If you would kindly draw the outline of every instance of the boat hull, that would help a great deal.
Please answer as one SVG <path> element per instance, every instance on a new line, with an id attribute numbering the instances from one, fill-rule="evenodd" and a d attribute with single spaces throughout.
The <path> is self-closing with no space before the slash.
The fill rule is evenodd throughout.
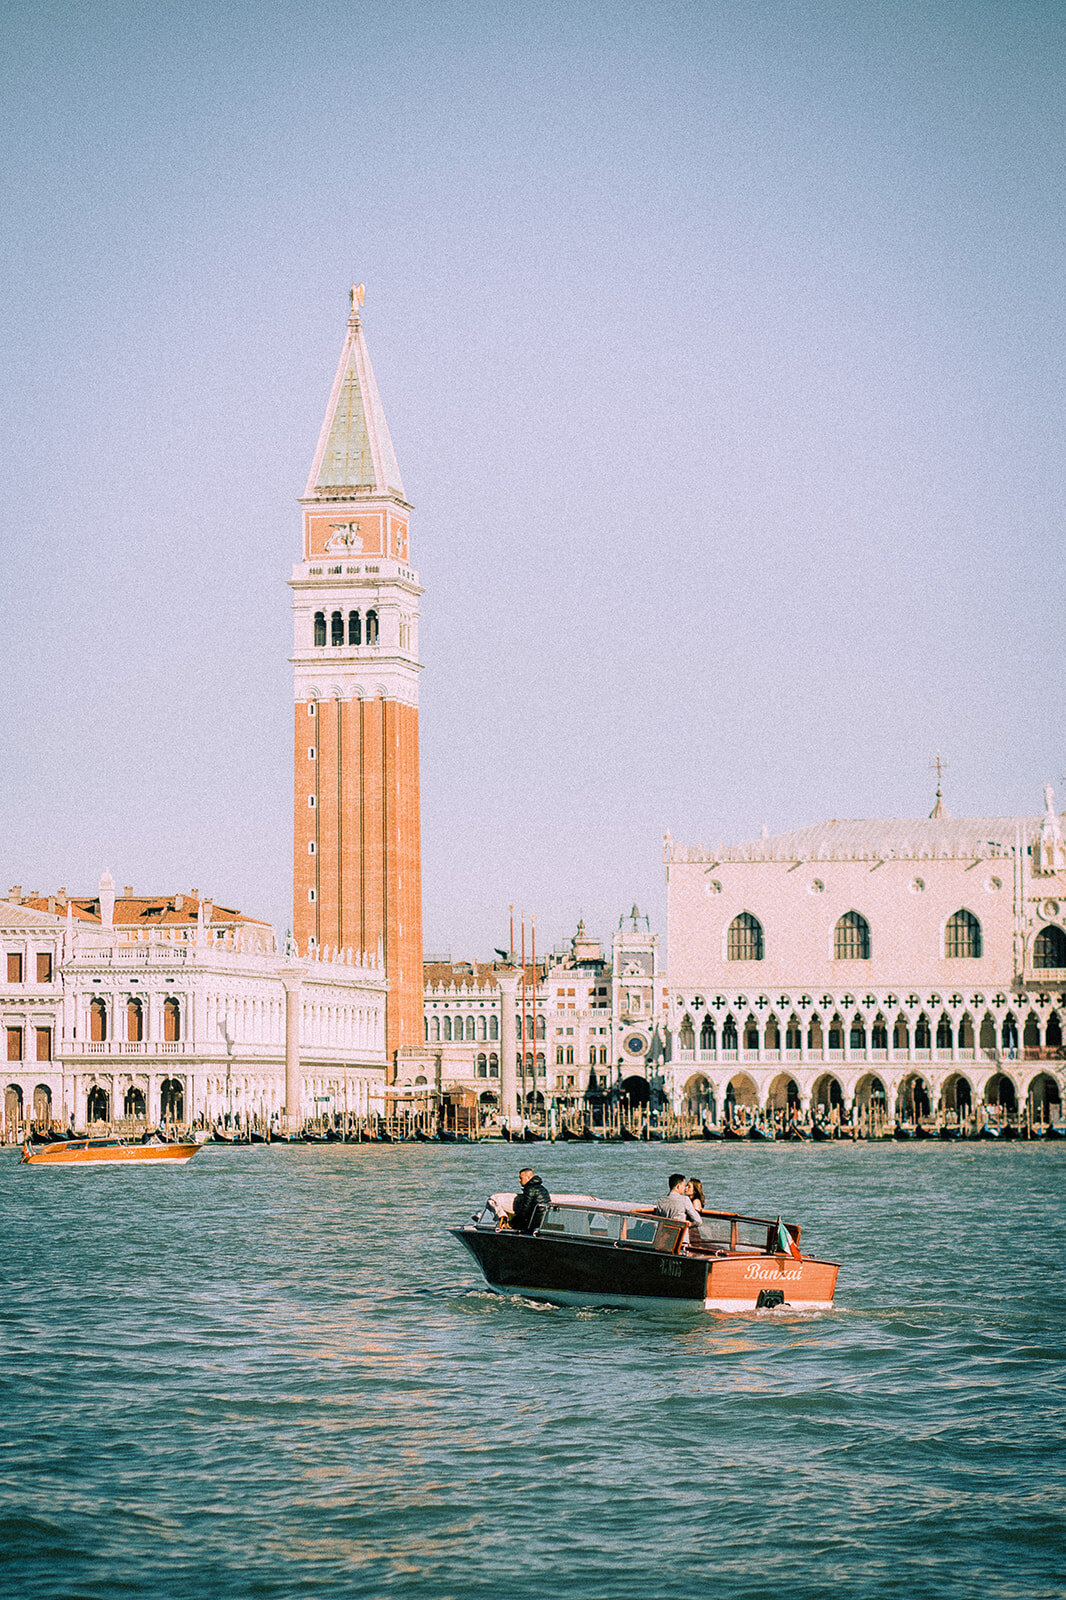
<path id="1" fill-rule="evenodd" d="M 477 1262 L 489 1287 L 496 1292 L 557 1303 L 587 1306 L 657 1305 L 700 1311 L 745 1312 L 776 1304 L 795 1309 L 824 1310 L 832 1306 L 838 1268 L 835 1264 L 777 1256 L 732 1256 L 715 1258 L 621 1247 L 609 1243 L 581 1242 L 519 1234 L 511 1230 L 490 1231 L 469 1227 L 451 1230 Z"/>
<path id="2" fill-rule="evenodd" d="M 133 1145 L 85 1145 L 78 1149 L 79 1140 L 74 1145 L 52 1144 L 21 1156 L 22 1164 L 51 1167 L 81 1165 L 97 1166 L 135 1163 L 142 1164 L 183 1164 L 192 1158 L 200 1148 L 199 1144 Z"/>

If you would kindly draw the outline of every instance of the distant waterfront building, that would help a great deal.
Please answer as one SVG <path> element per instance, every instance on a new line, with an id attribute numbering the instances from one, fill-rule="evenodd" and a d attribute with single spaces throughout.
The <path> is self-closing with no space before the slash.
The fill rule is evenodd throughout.
<path id="1" fill-rule="evenodd" d="M 629 917 L 621 919 L 609 956 L 580 922 L 575 937 L 526 970 L 526 1039 L 523 1071 L 521 971 L 513 966 L 429 957 L 425 964 L 423 1051 L 408 1053 L 401 1062 L 397 1088 L 409 1093 L 435 1086 L 475 1091 L 485 1113 L 517 1114 L 524 1080 L 526 1106 L 571 1109 L 620 1094 L 636 1105 L 649 1099 L 649 1073 L 655 1078 L 666 990 L 658 959 L 658 938 L 635 907 Z M 512 990 L 516 1104 L 507 1106 L 502 1078 L 505 994 Z"/>
<path id="2" fill-rule="evenodd" d="M 418 719 L 420 585 L 409 554 L 410 511 L 365 342 L 359 308 L 362 292 L 354 290 L 346 336 L 304 496 L 302 557 L 293 569 L 295 720 L 293 930 L 299 949 L 340 948 L 382 952 L 388 983 L 385 1047 L 391 1062 L 399 1050 L 422 1043 L 422 963 Z"/>
<path id="3" fill-rule="evenodd" d="M 837 821 L 713 849 L 665 842 L 670 964 L 668 1013 L 673 1045 L 670 1079 L 674 1103 L 718 1112 L 728 1100 L 751 1107 L 884 1107 L 889 1115 L 966 1110 L 985 1103 L 1058 1115 L 1066 1092 L 1063 1029 L 1066 1016 L 1066 846 L 1048 787 L 1043 817 L 950 818 L 939 800 L 930 818 L 895 821 Z"/>
<path id="4" fill-rule="evenodd" d="M 142 897 L 129 888 L 120 896 L 106 873 L 95 896 L 23 897 L 17 886 L 0 906 L 4 982 L 0 1002 L 6 1048 L 4 1114 L 8 1132 L 29 1118 L 84 1127 L 95 1121 L 178 1122 L 283 1118 L 288 1103 L 296 1121 L 326 1111 L 370 1112 L 385 1108 L 385 978 L 376 958 L 320 946 L 301 958 L 277 949 L 271 926 L 201 898 L 198 894 Z M 287 1051 L 287 1019 L 292 1017 L 294 1049 Z"/>

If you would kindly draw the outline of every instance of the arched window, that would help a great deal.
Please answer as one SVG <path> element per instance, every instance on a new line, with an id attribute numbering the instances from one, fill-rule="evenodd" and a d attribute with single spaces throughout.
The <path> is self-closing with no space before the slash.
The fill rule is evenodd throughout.
<path id="1" fill-rule="evenodd" d="M 467 1016 L 465 1024 L 465 1037 L 467 1041 L 473 1042 L 475 1038 L 475 1019 L 471 1016 Z"/>
<path id="2" fill-rule="evenodd" d="M 849 1046 L 852 1051 L 864 1052 L 866 1048 L 866 1031 L 864 1019 L 857 1015 L 852 1019 L 849 1037 Z"/>
<path id="3" fill-rule="evenodd" d="M 928 1018 L 923 1011 L 916 1023 L 914 1032 L 915 1038 L 915 1049 L 930 1049 L 932 1045 L 931 1027 Z"/>
<path id="4" fill-rule="evenodd" d="M 723 1026 L 722 1043 L 723 1051 L 738 1050 L 739 1042 L 736 1022 L 731 1013 L 727 1017 Z"/>
<path id="5" fill-rule="evenodd" d="M 1061 928 L 1050 925 L 1042 929 L 1034 941 L 1033 958 L 1033 968 L 1051 968 L 1060 969 L 1066 966 L 1066 935 Z"/>
<path id="6" fill-rule="evenodd" d="M 376 610 L 368 610 L 366 617 L 366 645 L 376 645 L 378 642 L 378 616 Z"/>
<path id="7" fill-rule="evenodd" d="M 691 1016 L 687 1012 L 682 1021 L 679 1031 L 679 1040 L 680 1048 L 688 1050 L 695 1049 L 695 1034 Z"/>
<path id="8" fill-rule="evenodd" d="M 130 1042 L 141 1042 L 143 1038 L 143 1014 L 141 1001 L 137 998 L 131 998 L 127 1005 L 127 1037 Z"/>
<path id="9" fill-rule="evenodd" d="M 163 1009 L 164 1041 L 169 1042 L 176 1042 L 180 1040 L 180 1003 L 175 997 L 169 997 L 165 1000 Z"/>
<path id="10" fill-rule="evenodd" d="M 98 997 L 93 999 L 90 1008 L 90 1037 L 92 1041 L 99 1042 L 107 1041 L 107 1007 L 103 999 Z"/>
<path id="11" fill-rule="evenodd" d="M 450 1016 L 443 1017 L 443 1040 L 451 1043 L 452 1035 L 452 1025 Z"/>
<path id="12" fill-rule="evenodd" d="M 711 1050 L 715 1049 L 716 1032 L 713 1019 L 706 1013 L 701 1026 L 700 1037 L 700 1050 Z"/>
<path id="13" fill-rule="evenodd" d="M 325 614 L 320 611 L 315 613 L 314 620 L 314 645 L 317 647 L 325 646 L 326 642 L 326 623 Z"/>
<path id="14" fill-rule="evenodd" d="M 429 1043 L 429 1018 L 424 1016 L 424 1041 Z"/>
<path id="15" fill-rule="evenodd" d="M 440 1042 L 440 1020 L 437 1016 L 433 1016 L 430 1022 L 430 1038 L 431 1042 Z"/>
<path id="16" fill-rule="evenodd" d="M 486 1038 L 486 1017 L 482 1014 L 477 1019 L 477 1039 L 483 1042 Z"/>
<path id="17" fill-rule="evenodd" d="M 884 1016 L 879 1013 L 874 1020 L 871 1031 L 871 1048 L 875 1050 L 888 1050 L 888 1029 Z"/>
<path id="18" fill-rule="evenodd" d="M 607 1046 L 600 1046 L 599 1055 L 599 1065 L 607 1065 L 608 1054 Z"/>
<path id="19" fill-rule="evenodd" d="M 537 1040 L 542 1040 L 546 1038 L 545 1025 L 545 1019 L 543 1015 L 538 1015 L 536 1019 L 536 1027 L 535 1036 Z"/>
<path id="20" fill-rule="evenodd" d="M 959 909 L 948 919 L 945 932 L 945 956 L 949 958 L 979 958 L 982 954 L 982 935 L 981 926 L 977 918 L 969 910 Z"/>
<path id="21" fill-rule="evenodd" d="M 1001 1031 L 1001 1047 L 1005 1049 L 1016 1049 L 1018 1045 L 1018 1033 L 1016 1020 L 1012 1013 L 1008 1013 L 1002 1022 Z"/>
<path id="22" fill-rule="evenodd" d="M 180 1080 L 172 1078 L 163 1079 L 160 1089 L 160 1108 L 161 1120 L 179 1122 L 184 1121 L 184 1089 Z"/>
<path id="23" fill-rule="evenodd" d="M 764 952 L 763 926 L 752 914 L 745 912 L 734 918 L 729 927 L 727 938 L 727 959 L 731 961 L 752 960 L 762 960 Z"/>
<path id="24" fill-rule="evenodd" d="M 745 1048 L 750 1051 L 755 1051 L 759 1049 L 759 1034 L 755 1017 L 749 1014 L 745 1024 L 744 1033 Z"/>
<path id="25" fill-rule="evenodd" d="M 361 642 L 361 619 L 359 611 L 351 610 L 348 617 L 348 646 L 359 646 Z"/>
<path id="26" fill-rule="evenodd" d="M 870 933 L 869 926 L 865 918 L 855 911 L 849 911 L 838 920 L 834 933 L 834 960 L 870 960 Z"/>
<path id="27" fill-rule="evenodd" d="M 491 1014 L 489 1021 L 489 1038 L 493 1041 L 497 1040 L 499 1036 L 499 1022 L 496 1014 Z"/>
<path id="28" fill-rule="evenodd" d="M 936 1038 L 937 1049 L 951 1050 L 953 1041 L 953 1032 L 951 1018 L 944 1012 L 938 1020 Z"/>
<path id="29" fill-rule="evenodd" d="M 499 1064 L 498 1057 L 495 1053 L 491 1053 L 489 1059 L 489 1076 L 495 1077 L 499 1076 Z"/>
<path id="30" fill-rule="evenodd" d="M 479 1053 L 477 1057 L 476 1070 L 477 1076 L 483 1078 L 487 1077 L 487 1061 L 485 1053 Z"/>
<path id="31" fill-rule="evenodd" d="M 340 647 L 344 642 L 344 623 L 343 614 L 339 610 L 332 612 L 331 621 L 331 645 Z"/>

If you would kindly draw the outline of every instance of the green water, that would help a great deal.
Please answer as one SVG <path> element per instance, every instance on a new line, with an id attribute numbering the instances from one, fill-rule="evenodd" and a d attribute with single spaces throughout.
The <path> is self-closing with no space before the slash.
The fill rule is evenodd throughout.
<path id="1" fill-rule="evenodd" d="M 465 1220 L 491 1189 L 512 1187 L 519 1154 L 507 1147 L 206 1147 L 185 1170 L 42 1171 L 0 1154 L 0 1557 L 3 1593 L 30 1597 L 401 1596 L 416 1600 L 519 1595 L 654 1600 L 685 1596 L 1043 1598 L 1066 1594 L 1063 1538 L 1066 1323 L 1065 1147 L 962 1145 L 538 1147 L 532 1152 L 550 1188 L 652 1200 L 675 1163 L 703 1178 L 709 1203 L 800 1220 L 805 1248 L 843 1263 L 833 1314 L 731 1316 L 547 1308 L 491 1296 L 447 1228 Z"/>

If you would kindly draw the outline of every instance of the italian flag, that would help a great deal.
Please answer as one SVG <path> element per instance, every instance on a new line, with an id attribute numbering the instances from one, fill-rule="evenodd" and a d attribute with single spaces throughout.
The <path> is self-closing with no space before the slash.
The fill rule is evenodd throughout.
<path id="1" fill-rule="evenodd" d="M 777 1246 L 778 1252 L 788 1255 L 797 1260 L 802 1260 L 800 1249 L 791 1235 L 785 1227 L 780 1217 L 777 1220 Z"/>

